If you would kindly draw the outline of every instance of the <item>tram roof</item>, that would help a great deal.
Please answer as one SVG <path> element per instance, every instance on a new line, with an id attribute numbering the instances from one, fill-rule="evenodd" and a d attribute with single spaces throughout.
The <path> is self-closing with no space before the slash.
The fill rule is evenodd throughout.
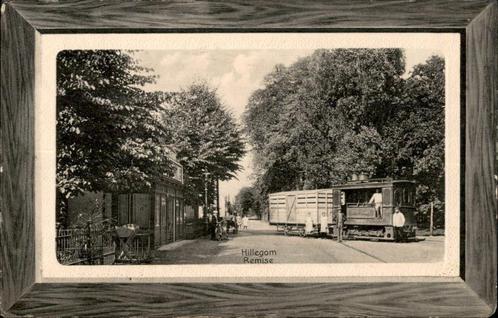
<path id="1" fill-rule="evenodd" d="M 403 180 L 381 179 L 371 179 L 363 181 L 351 181 L 346 183 L 334 185 L 329 188 L 321 189 L 299 190 L 294 190 L 271 193 L 270 195 L 300 194 L 313 194 L 318 192 L 323 193 L 331 192 L 334 189 L 342 189 L 346 190 L 372 188 L 378 188 L 387 186 L 391 186 L 395 184 L 416 184 L 416 182 L 412 180 Z"/>
<path id="2" fill-rule="evenodd" d="M 416 182 L 412 180 L 399 180 L 379 179 L 370 179 L 372 180 L 360 181 L 354 181 L 338 185 L 333 186 L 333 188 L 346 189 L 351 189 L 372 188 L 377 188 L 385 186 L 391 186 L 395 184 L 415 184 Z"/>

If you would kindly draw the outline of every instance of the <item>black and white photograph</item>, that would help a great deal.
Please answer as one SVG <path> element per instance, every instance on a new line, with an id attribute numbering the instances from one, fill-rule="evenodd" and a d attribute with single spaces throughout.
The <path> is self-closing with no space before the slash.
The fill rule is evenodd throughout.
<path id="1" fill-rule="evenodd" d="M 439 50 L 394 47 L 382 48 L 344 48 L 307 49 L 171 50 L 63 50 L 57 54 L 56 137 L 56 256 L 59 263 L 65 265 L 291 264 L 390 263 L 434 263 L 443 261 L 445 250 L 445 57 Z"/>

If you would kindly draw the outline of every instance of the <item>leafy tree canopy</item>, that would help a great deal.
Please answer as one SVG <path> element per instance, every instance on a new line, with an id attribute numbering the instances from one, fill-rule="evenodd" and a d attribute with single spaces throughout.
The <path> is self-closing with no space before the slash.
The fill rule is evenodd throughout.
<path id="1" fill-rule="evenodd" d="M 212 191 L 214 180 L 227 180 L 235 177 L 235 172 L 240 169 L 239 161 L 245 153 L 245 149 L 241 129 L 235 121 L 232 114 L 223 106 L 215 90 L 211 88 L 205 83 L 194 83 L 180 92 L 172 94 L 163 103 L 164 110 L 162 118 L 164 127 L 174 127 L 174 129 L 169 129 L 171 134 L 171 145 L 177 152 L 177 158 L 184 168 L 187 177 L 185 181 L 185 188 L 189 195 L 185 196 L 190 199 L 197 198 L 199 194 L 204 193 L 204 182 L 208 179 L 210 199 L 212 203 L 214 191 Z M 209 174 L 205 181 L 205 173 Z"/>
<path id="2" fill-rule="evenodd" d="M 424 63 L 415 66 L 410 76 L 405 82 L 400 110 L 393 116 L 393 120 L 386 127 L 384 138 L 382 162 L 384 166 L 379 167 L 379 171 L 391 171 L 394 176 L 414 178 L 418 184 L 417 193 L 422 202 L 437 201 L 444 202 L 444 174 L 445 94 L 444 59 L 437 56 L 432 56 Z"/>
<path id="3" fill-rule="evenodd" d="M 237 212 L 244 214 L 254 213 L 256 216 L 261 217 L 261 208 L 259 194 L 255 187 L 243 187 L 238 193 L 235 198 L 235 202 L 234 204 Z"/>
<path id="4" fill-rule="evenodd" d="M 166 135 L 159 120 L 159 100 L 157 95 L 143 91 L 141 87 L 154 81 L 154 77 L 149 70 L 140 66 L 130 52 L 118 51 L 67 50 L 60 53 L 57 58 L 57 187 L 59 194 L 67 198 L 77 195 L 84 191 L 130 191 L 145 187 L 150 187 L 155 178 L 171 173 L 168 150 L 165 146 Z"/>
<path id="5" fill-rule="evenodd" d="M 342 181 L 355 170 L 371 172 L 375 169 L 372 158 L 377 156 L 379 149 L 379 137 L 391 113 L 395 111 L 399 103 L 402 84 L 401 76 L 404 71 L 404 58 L 401 50 L 395 49 L 370 50 L 366 49 L 350 50 L 341 49 L 337 50 L 318 50 L 309 57 L 304 58 L 287 68 L 279 66 L 267 76 L 264 88 L 255 92 L 251 97 L 244 116 L 247 132 L 256 152 L 256 166 L 257 172 L 273 190 L 288 190 L 279 180 L 286 182 L 289 188 L 309 188 L 324 187 Z"/>

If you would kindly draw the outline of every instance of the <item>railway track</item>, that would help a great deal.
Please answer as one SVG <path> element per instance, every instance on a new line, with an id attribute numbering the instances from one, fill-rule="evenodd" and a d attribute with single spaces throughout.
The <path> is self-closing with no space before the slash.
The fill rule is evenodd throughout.
<path id="1" fill-rule="evenodd" d="M 337 242 L 340 244 L 362 254 L 363 254 L 376 260 L 383 263 L 387 263 L 387 262 L 375 256 L 360 249 L 354 247 L 346 243 L 342 242 Z"/>

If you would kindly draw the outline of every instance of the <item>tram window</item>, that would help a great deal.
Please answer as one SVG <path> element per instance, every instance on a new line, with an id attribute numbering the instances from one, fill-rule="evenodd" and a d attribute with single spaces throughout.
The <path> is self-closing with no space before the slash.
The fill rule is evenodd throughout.
<path id="1" fill-rule="evenodd" d="M 392 188 L 391 188 L 385 187 L 387 188 L 382 188 L 382 200 L 383 204 L 387 206 L 391 206 L 393 204 L 392 197 Z"/>
<path id="2" fill-rule="evenodd" d="M 402 194 L 400 190 L 401 189 L 396 189 L 394 192 L 394 200 L 395 206 L 400 206 L 402 203 Z"/>
<path id="3" fill-rule="evenodd" d="M 406 189 L 406 190 L 408 194 L 408 198 L 407 202 L 409 205 L 413 205 L 415 203 L 414 200 L 414 190 L 413 188 L 410 188 Z"/>
<path id="4" fill-rule="evenodd" d="M 346 195 L 346 203 L 349 204 L 359 204 L 363 203 L 363 193 L 356 191 L 352 190 L 354 191 L 347 191 L 345 197 Z"/>
<path id="5" fill-rule="evenodd" d="M 368 205 L 368 203 L 374 194 L 377 193 L 377 189 L 360 189 L 356 190 L 353 190 L 345 191 L 346 203 L 352 205 L 359 205 L 363 206 Z M 379 193 L 382 193 L 380 187 L 379 189 Z"/>
<path id="6" fill-rule="evenodd" d="M 356 203 L 357 201 L 357 193 L 353 191 L 350 191 L 346 193 L 346 202 L 349 203 Z"/>
<path id="7" fill-rule="evenodd" d="M 414 190 L 411 188 L 404 188 L 402 189 L 396 189 L 394 192 L 394 201 L 395 205 L 413 205 L 414 203 Z"/>

